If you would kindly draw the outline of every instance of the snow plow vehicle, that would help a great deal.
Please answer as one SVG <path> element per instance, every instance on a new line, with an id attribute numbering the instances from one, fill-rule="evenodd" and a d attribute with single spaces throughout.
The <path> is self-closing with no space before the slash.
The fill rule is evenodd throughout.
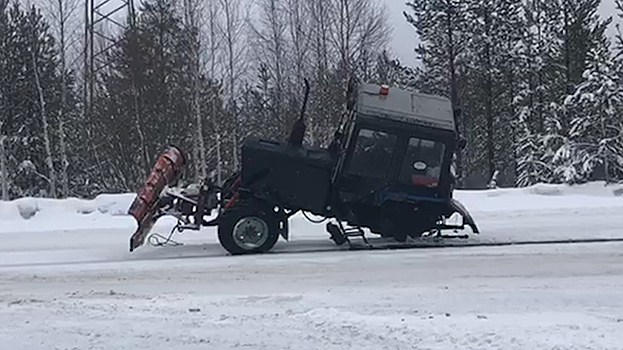
<path id="1" fill-rule="evenodd" d="M 289 219 L 300 211 L 309 219 L 309 214 L 328 220 L 326 227 L 331 239 L 338 245 L 350 243 L 349 237 L 361 237 L 368 244 L 363 230 L 404 243 L 409 237 L 436 234 L 449 229 L 457 232 L 469 226 L 474 234 L 479 232 L 476 224 L 464 206 L 453 198 L 454 178 L 452 164 L 455 151 L 466 143 L 459 136 L 455 124 L 455 112 L 449 99 L 381 85 L 363 84 L 356 88 L 348 105 L 348 110 L 338 128 L 330 145 L 325 148 L 306 146 L 301 143 L 305 132 L 304 114 L 309 88 L 308 84 L 300 119 L 295 124 L 289 140 L 280 141 L 251 137 L 245 139 L 241 148 L 241 165 L 239 171 L 221 184 L 215 184 L 209 178 L 181 189 L 174 186 L 186 161 L 182 151 L 172 146 L 161 153 L 145 183 L 138 192 L 128 212 L 138 221 L 138 227 L 130 240 L 130 252 L 142 245 L 153 225 L 160 217 L 167 215 L 177 218 L 178 222 L 174 230 L 198 230 L 202 227 L 217 226 L 218 238 L 223 248 L 233 255 L 269 252 L 280 238 L 289 240 Z M 458 213 L 459 223 L 449 224 L 448 219 Z"/>

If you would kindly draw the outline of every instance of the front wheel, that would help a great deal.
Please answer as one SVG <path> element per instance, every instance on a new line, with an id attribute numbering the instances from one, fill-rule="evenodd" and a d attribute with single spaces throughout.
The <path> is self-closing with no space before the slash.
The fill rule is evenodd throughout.
<path id="1" fill-rule="evenodd" d="M 218 237 L 221 244 L 225 249 L 233 255 L 264 253 L 272 249 L 278 240 L 279 236 L 279 221 L 276 213 L 264 207 L 245 204 L 233 207 L 224 212 L 218 226 Z"/>

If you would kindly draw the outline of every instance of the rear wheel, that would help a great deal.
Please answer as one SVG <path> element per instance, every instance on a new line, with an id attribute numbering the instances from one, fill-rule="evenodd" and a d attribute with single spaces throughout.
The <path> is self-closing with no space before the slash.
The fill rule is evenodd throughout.
<path id="1" fill-rule="evenodd" d="M 233 255 L 264 253 L 272 249 L 278 240 L 279 236 L 279 222 L 277 214 L 269 208 L 259 205 L 242 204 L 233 207 L 225 211 L 219 223 L 218 230 L 218 237 L 221 244 L 225 249 Z"/>

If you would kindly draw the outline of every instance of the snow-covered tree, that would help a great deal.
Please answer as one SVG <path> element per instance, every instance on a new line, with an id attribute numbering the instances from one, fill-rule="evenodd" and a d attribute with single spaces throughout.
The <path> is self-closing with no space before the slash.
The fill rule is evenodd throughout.
<path id="1" fill-rule="evenodd" d="M 559 35 L 560 30 L 557 17 L 559 9 L 559 4 L 541 0 L 530 0 L 525 3 L 524 8 L 526 24 L 526 29 L 520 42 L 520 65 L 522 73 L 518 82 L 518 90 L 515 100 L 517 105 L 518 123 L 523 136 L 515 140 L 518 160 L 517 185 L 532 185 L 535 180 L 541 182 L 551 182 L 551 161 L 547 157 L 553 153 L 547 150 L 548 146 L 555 139 L 552 135 L 548 135 L 548 131 L 555 131 L 555 128 L 547 128 L 546 125 L 555 125 L 556 115 L 551 115 L 552 104 L 558 104 L 555 87 L 562 78 L 557 68 L 556 59 L 559 54 L 558 49 L 561 45 Z"/>
<path id="2" fill-rule="evenodd" d="M 404 12 L 405 19 L 413 25 L 421 43 L 416 49 L 415 52 L 423 67 L 419 86 L 422 92 L 451 98 L 455 106 L 461 105 L 459 97 L 464 98 L 463 93 L 469 89 L 465 77 L 465 59 L 467 59 L 467 46 L 469 39 L 469 18 L 468 13 L 471 2 L 463 0 L 412 0 L 405 3 L 410 10 Z M 457 176 L 457 187 L 461 187 L 464 181 L 463 158 L 466 154 L 458 151 L 456 168 Z M 464 118 L 457 118 L 457 127 L 463 136 L 467 136 L 469 142 Z M 455 93 L 451 96 L 451 88 L 454 81 L 457 85 Z"/>
<path id="3" fill-rule="evenodd" d="M 522 125 L 528 130 L 531 137 L 539 141 L 538 157 L 528 154 L 523 154 L 521 150 L 531 150 L 522 144 L 526 138 L 516 140 L 517 157 L 520 162 L 538 160 L 541 171 L 540 181 L 557 183 L 574 176 L 567 165 L 570 157 L 579 157 L 586 160 L 586 155 L 575 155 L 576 144 L 571 135 L 572 121 L 587 115 L 581 108 L 567 108 L 565 101 L 566 96 L 573 93 L 582 81 L 582 75 L 590 59 L 590 53 L 600 47 L 609 20 L 601 20 L 598 14 L 599 0 L 582 0 L 554 1 L 530 0 L 524 5 L 528 29 L 521 42 L 521 63 L 523 74 L 520 81 L 520 88 L 515 100 L 518 105 L 518 118 L 522 119 Z M 535 177 L 519 171 L 518 178 L 527 179 Z M 532 169 L 534 164 L 520 164 L 519 169 Z M 526 185 L 533 184 L 523 179 L 522 184 Z"/>
<path id="4" fill-rule="evenodd" d="M 515 130 L 509 126 L 514 116 L 513 100 L 518 78 L 519 45 L 525 21 L 521 15 L 521 2 L 517 0 L 497 0 L 495 1 L 473 1 L 467 13 L 469 20 L 467 45 L 464 64 L 465 73 L 469 87 L 464 93 L 465 112 L 470 158 L 467 169 L 472 174 L 480 174 L 483 178 L 490 179 L 497 170 L 501 178 L 512 178 L 514 171 L 512 148 L 512 141 Z"/>
<path id="5" fill-rule="evenodd" d="M 528 186 L 536 183 L 549 182 L 551 167 L 548 163 L 543 151 L 545 147 L 543 138 L 539 134 L 534 134 L 528 126 L 526 119 L 523 116 L 517 124 L 518 130 L 518 134 L 517 141 L 518 147 L 516 151 L 517 155 L 517 172 L 516 185 L 522 187 Z"/>
<path id="6" fill-rule="evenodd" d="M 569 141 L 557 155 L 557 159 L 560 165 L 556 170 L 564 181 L 570 183 L 584 182 L 592 178 L 598 165 L 602 167 L 603 179 L 607 181 L 623 179 L 623 120 L 621 116 L 623 112 L 623 90 L 613 62 L 607 42 L 600 46 L 588 52 L 587 69 L 583 74 L 584 79 L 573 94 L 566 99 L 566 106 L 574 112 L 575 118 L 571 121 L 569 137 Z"/>
<path id="7" fill-rule="evenodd" d="M 57 118 L 60 102 L 61 81 L 55 40 L 48 24 L 38 8 L 33 6 L 25 10 L 17 3 L 13 3 L 8 10 L 3 11 L 2 21 L 6 36 L 3 36 L 3 51 L 0 70 L 3 74 L 0 92 L 3 113 L 2 117 L 3 151 L 5 158 L 6 182 L 10 196 L 32 195 L 37 196 L 43 195 L 55 197 L 56 193 L 56 173 L 58 157 L 55 151 Z"/>

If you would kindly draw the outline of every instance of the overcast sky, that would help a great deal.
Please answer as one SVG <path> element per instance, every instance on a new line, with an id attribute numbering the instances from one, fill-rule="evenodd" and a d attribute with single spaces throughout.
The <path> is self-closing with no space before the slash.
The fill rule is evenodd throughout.
<path id="1" fill-rule="evenodd" d="M 393 38 L 391 46 L 392 51 L 401 61 L 404 64 L 412 66 L 416 64 L 416 59 L 413 50 L 417 43 L 417 37 L 412 26 L 406 22 L 403 13 L 407 8 L 404 0 L 384 0 L 388 6 L 390 20 L 393 26 Z M 619 20 L 615 13 L 615 9 L 614 0 L 602 0 L 602 4 L 600 10 L 601 16 L 612 16 L 615 20 Z M 609 29 L 609 35 L 614 36 L 614 22 Z"/>

